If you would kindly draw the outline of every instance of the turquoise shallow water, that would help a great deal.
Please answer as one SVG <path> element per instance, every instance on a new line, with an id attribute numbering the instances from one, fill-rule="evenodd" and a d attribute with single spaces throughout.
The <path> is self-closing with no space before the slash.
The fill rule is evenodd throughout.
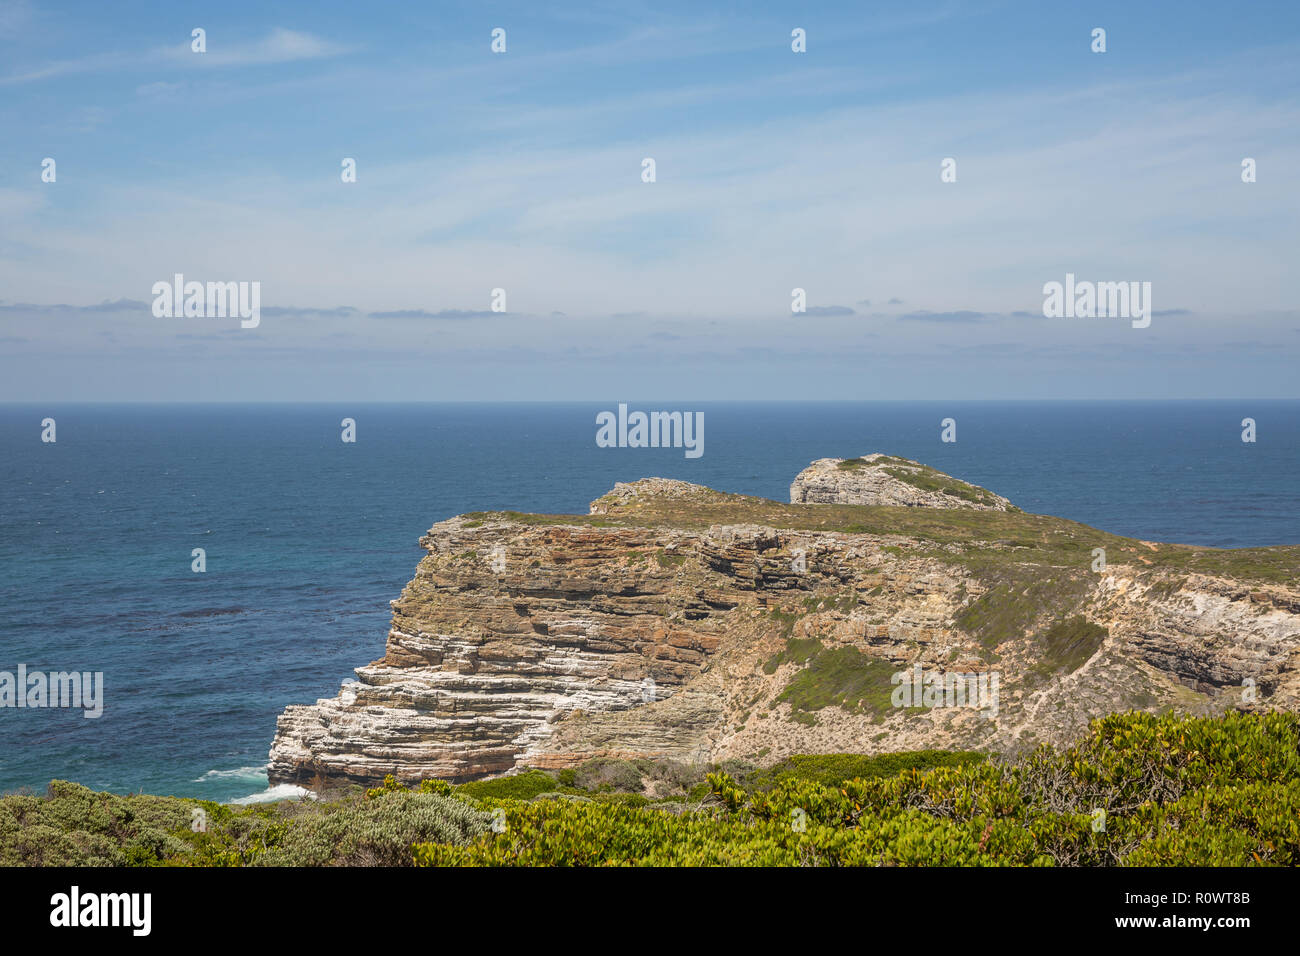
<path id="1" fill-rule="evenodd" d="M 0 791 L 42 787 L 56 776 L 119 792 L 140 790 L 225 800 L 259 794 L 276 716 L 285 705 L 332 695 L 353 669 L 382 655 L 390 607 L 421 556 L 417 538 L 434 522 L 463 511 L 493 508 L 585 513 L 588 502 L 619 482 L 655 474 L 785 501 L 791 478 L 812 459 L 882 451 L 916 459 L 1004 494 L 1027 511 L 1056 514 L 1133 537 L 1228 547 L 1300 542 L 1300 402 L 1126 403 L 917 403 L 753 404 L 630 402 L 632 409 L 704 411 L 704 456 L 688 460 L 681 449 L 597 448 L 595 418 L 604 405 L 0 406 L 0 669 L 103 671 L 105 714 L 91 721 L 78 711 L 0 709 Z M 940 442 L 940 420 L 957 419 L 957 443 Z M 343 417 L 357 419 L 357 443 L 339 441 Z M 57 420 L 57 443 L 39 441 L 44 417 Z M 1256 419 L 1258 442 L 1242 443 L 1240 421 Z M 207 551 L 207 572 L 191 572 L 191 550 Z"/>

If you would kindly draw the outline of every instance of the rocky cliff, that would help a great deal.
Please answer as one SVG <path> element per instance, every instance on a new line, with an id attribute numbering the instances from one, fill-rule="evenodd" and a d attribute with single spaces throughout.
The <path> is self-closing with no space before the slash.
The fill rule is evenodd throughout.
<path id="1" fill-rule="evenodd" d="M 849 459 L 817 459 L 796 477 L 790 488 L 790 502 L 795 503 L 815 503 L 975 509 L 1005 511 L 1012 507 L 1008 500 L 987 490 L 952 477 L 913 460 L 875 453 Z"/>
<path id="2" fill-rule="evenodd" d="M 963 747 L 1003 751 L 1074 737 L 1094 715 L 1128 709 L 1212 712 L 1233 708 L 1300 706 L 1300 547 L 1227 551 L 1129 540 L 1065 520 L 1021 513 L 1000 499 L 967 502 L 976 509 L 877 504 L 785 503 L 721 493 L 684 482 L 649 479 L 618 486 L 583 515 L 549 516 L 501 512 L 464 515 L 436 524 L 421 541 L 427 553 L 393 608 L 386 652 L 333 698 L 287 708 L 278 721 L 268 772 L 272 782 L 441 778 L 458 781 L 530 766 L 557 769 L 597 756 L 650 757 L 699 762 L 738 757 L 766 763 L 794 753 Z M 795 483 L 814 496 L 828 485 L 807 479 Z"/>

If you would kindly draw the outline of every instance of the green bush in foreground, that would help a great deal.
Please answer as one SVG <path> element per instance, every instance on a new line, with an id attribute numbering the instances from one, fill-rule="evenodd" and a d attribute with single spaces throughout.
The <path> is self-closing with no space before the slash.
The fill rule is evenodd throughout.
<path id="1" fill-rule="evenodd" d="M 500 777 L 463 784 L 455 789 L 459 795 L 475 798 L 507 798 L 528 800 L 542 793 L 557 791 L 561 786 L 555 778 L 540 770 L 531 770 L 516 775 Z"/>
<path id="2" fill-rule="evenodd" d="M 837 785 L 852 779 L 891 776 L 905 770 L 957 765 L 982 762 L 987 758 L 985 754 L 973 752 L 928 750 L 874 755 L 844 753 L 813 755 L 793 755 L 768 768 L 754 771 L 743 779 L 744 789 L 770 789 L 780 783 L 798 780 L 812 781 L 826 785 Z"/>
<path id="3" fill-rule="evenodd" d="M 397 792 L 357 801 L 321 805 L 317 812 L 304 815 L 287 828 L 279 840 L 250 862 L 262 866 L 400 866 L 412 864 L 412 844 L 423 842 L 458 845 L 489 831 L 490 816 L 455 797 L 433 793 Z"/>
<path id="4" fill-rule="evenodd" d="M 172 834 L 190 826 L 190 806 L 166 797 L 138 796 L 123 797 L 94 791 L 72 782 L 52 780 L 47 798 L 21 794 L 0 799 L 0 865 L 59 866 L 63 865 L 116 866 L 145 863 L 184 850 L 184 842 Z"/>
<path id="5" fill-rule="evenodd" d="M 793 756 L 763 771 L 739 761 L 722 765 L 697 784 L 704 768 L 666 762 L 594 760 L 556 778 L 539 771 L 458 786 L 430 779 L 411 790 L 390 779 L 361 795 L 330 802 L 303 800 L 243 808 L 168 797 L 98 793 L 66 781 L 53 781 L 46 796 L 16 795 L 0 798 L 0 865 L 172 866 L 479 865 L 539 866 L 660 865 L 960 865 L 1191 866 L 1300 865 L 1300 721 L 1295 714 L 1230 714 L 1221 718 L 1175 718 L 1133 713 L 1096 720 L 1085 738 L 1062 752 L 1045 746 L 1009 763 L 967 753 L 931 751 L 874 756 L 843 754 Z M 645 783 L 659 797 L 667 790 L 679 796 L 655 805 L 635 789 Z M 201 806 L 208 822 L 204 833 L 190 830 L 191 813 Z"/>
<path id="6" fill-rule="evenodd" d="M 505 812 L 506 828 L 462 846 L 428 843 L 414 848 L 417 865 L 578 866 L 611 865 L 1084 865 L 1202 866 L 1296 865 L 1300 859 L 1300 735 L 1295 714 L 1231 715 L 1216 719 L 1184 719 L 1135 713 L 1096 720 L 1087 739 L 1060 753 L 1045 746 L 1015 763 L 961 761 L 948 765 L 852 779 L 835 784 L 778 773 L 775 787 L 742 789 L 728 774 L 709 775 L 713 804 L 705 810 L 672 814 L 649 807 L 556 801 L 487 801 Z"/>
<path id="7" fill-rule="evenodd" d="M 67 781 L 52 781 L 46 797 L 19 795 L 0 798 L 0 866 L 238 866 L 411 865 L 413 845 L 420 842 L 465 843 L 489 830 L 490 814 L 447 792 L 450 788 L 435 781 L 418 792 L 381 787 L 367 795 L 333 802 L 296 801 L 241 807 L 178 798 L 98 793 Z M 194 809 L 203 809 L 206 828 L 198 832 L 191 829 Z"/>

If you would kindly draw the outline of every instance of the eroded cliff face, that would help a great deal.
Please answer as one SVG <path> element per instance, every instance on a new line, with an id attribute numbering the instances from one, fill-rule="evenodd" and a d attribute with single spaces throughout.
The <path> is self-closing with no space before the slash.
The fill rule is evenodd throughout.
<path id="1" fill-rule="evenodd" d="M 363 668 L 336 697 L 286 709 L 279 719 L 268 771 L 272 782 L 442 778 L 457 781 L 532 766 L 556 769 L 599 756 L 669 758 L 692 763 L 741 757 L 765 764 L 792 753 L 961 747 L 1000 751 L 1075 737 L 1093 716 L 1134 708 L 1214 712 L 1235 706 L 1296 708 L 1300 701 L 1300 556 L 1295 548 L 1223 552 L 1133 541 L 1053 518 L 1009 512 L 780 503 L 729 495 L 681 482 L 651 479 L 618 487 L 582 516 L 473 514 L 438 523 L 421 541 L 428 553 L 396 602 L 385 657 Z M 896 673 L 930 674 L 997 676 L 995 706 L 895 706 Z M 1095 548 L 1105 548 L 1107 562 L 1099 571 Z"/>
<path id="2" fill-rule="evenodd" d="M 790 488 L 791 503 L 810 503 L 943 508 L 964 508 L 976 510 L 1007 510 L 1012 507 L 1008 499 L 912 460 L 876 453 L 850 459 L 829 458 L 816 460 L 797 475 Z"/>

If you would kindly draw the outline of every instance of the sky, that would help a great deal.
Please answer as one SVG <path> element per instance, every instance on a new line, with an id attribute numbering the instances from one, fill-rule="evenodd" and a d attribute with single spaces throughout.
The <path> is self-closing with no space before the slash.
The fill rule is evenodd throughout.
<path id="1" fill-rule="evenodd" d="M 1300 245 L 1300 3 L 1066 3 L 929 0 L 887 3 L 339 3 L 125 3 L 0 0 L 0 402 L 566 400 L 1300 398 L 1300 306 L 1294 293 Z M 237 317 L 155 317 L 153 285 L 180 273 L 189 281 L 260 282 L 261 322 L 245 329 Z M 1045 318 L 1044 284 L 1077 280 L 1150 282 L 1152 317 L 1145 329 L 1122 317 Z M 791 312 L 793 289 L 804 289 L 807 311 Z M 343 182 L 343 160 L 355 160 L 356 182 Z M 1244 159 L 1255 160 L 1255 182 L 1242 182 Z M 955 160 L 956 181 L 942 181 L 944 160 Z M 495 29 L 505 30 L 505 52 L 491 50 Z M 806 52 L 792 50 L 794 29 L 804 30 Z M 192 50 L 194 29 L 204 30 L 205 53 Z"/>

